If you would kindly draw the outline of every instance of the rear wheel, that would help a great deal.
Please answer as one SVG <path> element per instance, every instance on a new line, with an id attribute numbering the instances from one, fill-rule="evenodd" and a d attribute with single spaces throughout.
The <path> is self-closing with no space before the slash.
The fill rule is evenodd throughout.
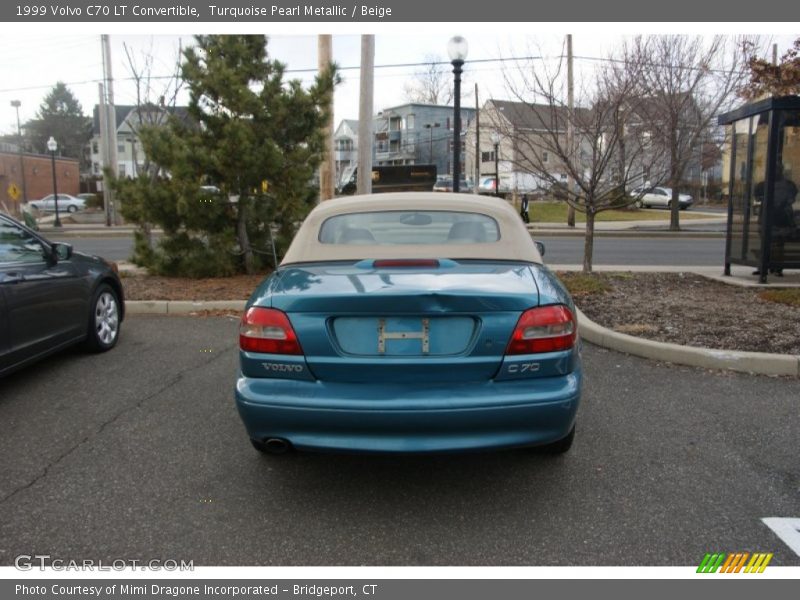
<path id="1" fill-rule="evenodd" d="M 670 210 L 671 212 L 673 204 L 672 201 L 668 201 L 667 206 L 668 210 Z"/>
<path id="2" fill-rule="evenodd" d="M 558 441 L 547 445 L 538 447 L 539 451 L 546 454 L 550 454 L 554 455 L 563 454 L 570 450 L 571 446 L 573 445 L 575 434 L 575 425 L 565 437 Z"/>
<path id="3" fill-rule="evenodd" d="M 77 212 L 78 209 L 76 205 L 69 205 L 67 208 L 67 212 L 69 213 L 73 213 Z"/>
<path id="4" fill-rule="evenodd" d="M 91 309 L 89 317 L 89 328 L 85 346 L 90 352 L 104 352 L 114 347 L 118 340 L 120 329 L 120 311 L 118 295 L 109 284 L 101 284 L 95 292 L 91 305 Z"/>

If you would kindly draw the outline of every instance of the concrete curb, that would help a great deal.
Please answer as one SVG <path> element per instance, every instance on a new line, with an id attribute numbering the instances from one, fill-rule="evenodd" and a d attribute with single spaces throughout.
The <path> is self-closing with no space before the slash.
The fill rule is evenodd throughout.
<path id="1" fill-rule="evenodd" d="M 800 287 L 800 282 L 797 282 L 795 278 L 792 278 L 787 281 L 783 279 L 771 276 L 767 283 L 763 284 L 756 280 L 754 281 L 743 280 L 740 278 L 732 276 L 717 275 L 700 272 L 697 274 L 710 280 L 739 287 L 748 288 L 773 289 L 778 289 L 783 288 L 788 289 Z"/>
<path id="2" fill-rule="evenodd" d="M 581 336 L 587 341 L 602 347 L 654 360 L 664 361 L 684 365 L 712 369 L 730 370 L 754 374 L 790 376 L 800 378 L 800 356 L 752 352 L 721 350 L 686 346 L 649 340 L 613 331 L 590 320 L 582 311 L 578 310 L 578 318 Z"/>
<path id="3" fill-rule="evenodd" d="M 232 310 L 242 312 L 247 301 L 242 300 L 238 301 L 125 301 L 126 314 L 186 314 L 206 310 Z"/>

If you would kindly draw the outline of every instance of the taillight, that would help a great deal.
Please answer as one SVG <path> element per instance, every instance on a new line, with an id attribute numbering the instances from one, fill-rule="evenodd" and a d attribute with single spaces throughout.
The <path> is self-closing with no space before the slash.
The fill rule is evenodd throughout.
<path id="1" fill-rule="evenodd" d="M 278 310 L 259 307 L 250 307 L 243 316 L 240 323 L 240 348 L 245 351 L 276 354 L 288 354 L 299 355 L 303 354 L 302 350 L 286 314 Z"/>
<path id="2" fill-rule="evenodd" d="M 529 309 L 522 314 L 519 320 L 506 350 L 506 354 L 528 354 L 560 351 L 570 349 L 574 345 L 577 334 L 577 323 L 571 311 L 565 305 L 552 305 Z"/>

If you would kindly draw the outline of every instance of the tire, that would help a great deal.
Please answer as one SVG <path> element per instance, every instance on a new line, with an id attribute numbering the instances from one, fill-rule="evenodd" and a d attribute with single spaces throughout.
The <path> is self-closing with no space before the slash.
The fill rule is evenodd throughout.
<path id="1" fill-rule="evenodd" d="M 72 214 L 77 212 L 78 211 L 78 207 L 75 205 L 68 205 L 67 210 L 68 213 Z"/>
<path id="2" fill-rule="evenodd" d="M 667 205 L 667 209 L 671 211 L 672 209 L 673 204 L 672 201 L 668 201 Z"/>
<path id="3" fill-rule="evenodd" d="M 104 283 L 100 285 L 94 293 L 90 307 L 88 330 L 85 348 L 91 352 L 106 352 L 115 346 L 119 338 L 120 328 L 120 307 L 118 295 L 110 285 Z"/>
<path id="4" fill-rule="evenodd" d="M 547 445 L 538 447 L 538 450 L 544 454 L 557 455 L 563 454 L 569 451 L 573 444 L 575 435 L 575 425 L 565 437 L 558 441 Z"/>

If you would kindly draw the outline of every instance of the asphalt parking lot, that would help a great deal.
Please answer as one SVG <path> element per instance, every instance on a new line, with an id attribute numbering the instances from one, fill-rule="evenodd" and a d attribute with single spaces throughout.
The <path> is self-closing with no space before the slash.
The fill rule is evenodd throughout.
<path id="1" fill-rule="evenodd" d="M 237 320 L 232 318 L 160 317 L 132 316 L 124 324 L 120 345 L 110 353 L 92 356 L 71 350 L 0 381 L 0 564 L 10 565 L 19 554 L 45 554 L 64 559 L 182 559 L 212 565 L 697 565 L 706 552 L 775 552 L 772 565 L 800 565 L 800 558 L 760 520 L 765 517 L 800 517 L 800 464 L 796 458 L 800 421 L 800 383 L 796 380 L 711 372 L 656 363 L 585 346 L 586 385 L 574 448 L 563 458 L 522 451 L 462 455 L 402 457 L 306 454 L 266 457 L 252 450 L 231 399 L 237 360 Z"/>

